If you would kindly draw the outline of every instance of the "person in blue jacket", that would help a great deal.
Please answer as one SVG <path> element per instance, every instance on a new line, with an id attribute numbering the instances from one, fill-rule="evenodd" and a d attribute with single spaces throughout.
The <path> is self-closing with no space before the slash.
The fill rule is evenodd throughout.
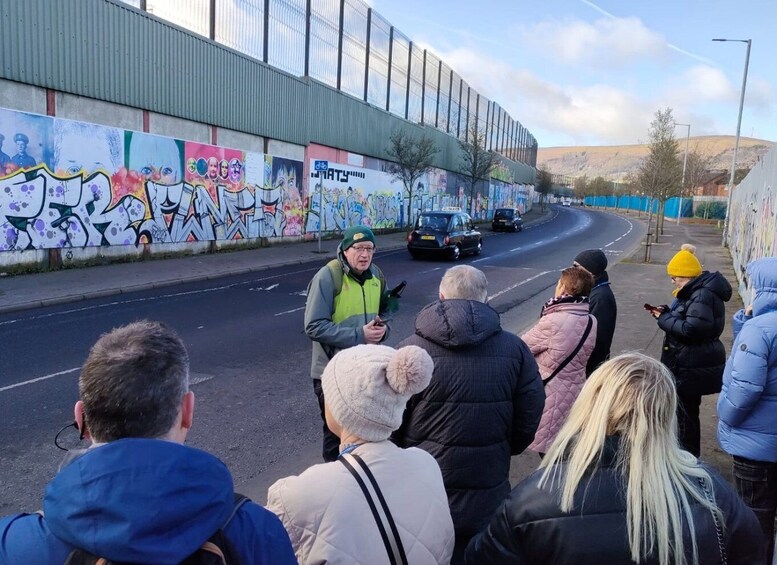
<path id="1" fill-rule="evenodd" d="M 752 261 L 747 267 L 749 284 L 754 293 L 752 305 L 738 311 L 733 318 L 734 345 L 724 371 L 722 388 L 718 401 L 718 439 L 722 448 L 733 457 L 733 473 L 738 494 L 755 513 L 760 523 L 767 541 L 769 563 L 774 551 L 775 515 L 777 508 L 777 256 Z"/>
<path id="2" fill-rule="evenodd" d="M 98 338 L 81 370 L 79 382 L 80 399 L 75 406 L 75 423 L 84 438 L 91 440 L 92 446 L 78 453 L 69 452 L 68 460 L 46 488 L 42 513 L 12 515 L 0 520 L 0 564 L 63 564 L 76 548 L 115 562 L 177 564 L 195 552 L 219 530 L 240 563 L 296 563 L 290 540 L 278 517 L 252 501 L 236 506 L 231 474 L 220 460 L 205 452 L 183 445 L 193 420 L 194 396 L 189 389 L 189 358 L 183 342 L 171 328 L 157 322 L 141 321 L 116 329 Z"/>

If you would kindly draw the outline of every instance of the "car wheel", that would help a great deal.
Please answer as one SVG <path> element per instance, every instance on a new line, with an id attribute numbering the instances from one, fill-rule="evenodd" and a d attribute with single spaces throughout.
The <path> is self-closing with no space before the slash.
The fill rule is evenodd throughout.
<path id="1" fill-rule="evenodd" d="M 410 254 L 412 258 L 412 259 L 416 260 L 419 259 L 420 256 L 419 253 L 411 251 Z"/>
<path id="2" fill-rule="evenodd" d="M 480 255 L 482 251 L 482 242 L 483 241 L 479 240 L 475 249 L 474 254 L 475 255 Z"/>
<path id="3" fill-rule="evenodd" d="M 451 254 L 450 256 L 451 260 L 455 261 L 459 259 L 461 256 L 461 249 L 459 245 L 457 245 L 451 250 Z"/>

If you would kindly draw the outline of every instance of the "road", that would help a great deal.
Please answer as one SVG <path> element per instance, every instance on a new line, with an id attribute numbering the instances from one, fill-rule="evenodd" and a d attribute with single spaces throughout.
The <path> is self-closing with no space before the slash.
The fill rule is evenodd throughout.
<path id="1" fill-rule="evenodd" d="M 63 453 L 54 446 L 53 439 L 59 429 L 72 421 L 72 407 L 77 398 L 78 369 L 99 335 L 119 325 L 142 318 L 162 320 L 177 329 L 190 352 L 193 389 L 196 396 L 195 425 L 189 436 L 189 444 L 215 453 L 228 464 L 234 475 L 237 489 L 254 495 L 281 475 L 296 472 L 313 462 L 318 450 L 320 422 L 309 376 L 310 345 L 302 330 L 306 285 L 323 261 L 312 259 L 311 263 L 211 281 L 0 316 L 0 410 L 7 430 L 0 439 L 0 514 L 40 509 L 44 486 L 55 473 Z M 536 321 L 542 303 L 551 296 L 560 269 L 570 265 L 575 254 L 583 248 L 602 247 L 613 262 L 638 242 L 644 228 L 616 215 L 581 208 L 554 207 L 551 217 L 518 233 L 487 234 L 482 255 L 461 260 L 482 269 L 489 278 L 490 304 L 502 314 L 504 328 L 518 332 Z M 394 345 L 411 333 L 415 312 L 436 298 L 439 280 L 450 263 L 444 260 L 414 261 L 404 249 L 377 253 L 375 259 L 392 284 L 407 280 L 400 311 L 395 315 L 387 345 Z M 73 447 L 78 444 L 75 430 L 65 430 L 62 441 Z"/>

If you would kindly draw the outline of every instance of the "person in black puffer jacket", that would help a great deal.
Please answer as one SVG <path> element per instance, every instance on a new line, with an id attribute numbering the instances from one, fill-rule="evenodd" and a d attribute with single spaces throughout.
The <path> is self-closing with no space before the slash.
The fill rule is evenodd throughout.
<path id="1" fill-rule="evenodd" d="M 589 311 L 597 319 L 596 342 L 586 366 L 586 378 L 590 377 L 594 370 L 610 357 L 610 351 L 615 329 L 617 314 L 617 303 L 610 285 L 609 276 L 607 272 L 608 261 L 603 251 L 599 249 L 591 249 L 580 252 L 574 259 L 573 266 L 579 267 L 590 273 L 594 278 L 594 285 L 589 295 Z"/>
<path id="2" fill-rule="evenodd" d="M 723 373 L 727 357 L 725 349 L 719 338 L 725 326 L 725 304 L 732 296 L 731 285 L 721 273 L 704 271 L 695 254 L 695 247 L 686 243 L 667 265 L 667 272 L 676 288 L 674 292 L 676 299 L 671 307 L 665 306 L 651 312 L 658 321 L 658 325 L 665 333 L 661 360 L 674 374 L 678 396 L 678 414 L 679 436 L 682 446 L 696 456 L 700 456 L 700 427 L 699 412 L 702 395 L 720 393 Z"/>
<path id="3" fill-rule="evenodd" d="M 487 280 L 482 272 L 470 266 L 462 265 L 447 270 L 440 284 L 440 299 L 421 310 L 415 321 L 415 333 L 397 346 L 416 345 L 427 351 L 434 361 L 433 377 L 428 389 L 410 398 L 400 429 L 393 436 L 400 447 L 419 447 L 433 455 L 441 468 L 456 533 L 453 563 L 457 563 L 469 539 L 486 525 L 492 514 L 510 491 L 509 474 L 511 456 L 521 453 L 532 442 L 543 411 L 545 396 L 537 364 L 522 339 L 501 329 L 499 314 L 485 303 L 487 296 Z"/>
<path id="4" fill-rule="evenodd" d="M 537 471 L 518 484 L 503 505 L 497 510 L 486 530 L 472 539 L 465 553 L 466 564 L 640 565 L 764 565 L 766 546 L 755 516 L 737 495 L 730 484 L 679 446 L 675 435 L 676 397 L 672 375 L 663 363 L 639 353 L 627 353 L 605 362 L 587 381 L 567 421 Z"/>

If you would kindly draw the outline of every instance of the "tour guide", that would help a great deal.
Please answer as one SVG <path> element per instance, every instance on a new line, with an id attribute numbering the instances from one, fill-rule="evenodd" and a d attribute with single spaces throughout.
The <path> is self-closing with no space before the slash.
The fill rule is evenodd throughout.
<path id="1" fill-rule="evenodd" d="M 308 285 L 304 322 L 306 335 L 312 340 L 312 352 L 311 375 L 318 400 L 323 423 L 323 461 L 335 461 L 339 453 L 340 439 L 328 429 L 324 416 L 324 399 L 321 384 L 321 376 L 328 361 L 340 350 L 360 344 L 378 344 L 388 338 L 389 328 L 385 321 L 380 318 L 380 314 L 386 311 L 386 284 L 382 272 L 372 261 L 375 250 L 375 237 L 370 228 L 363 226 L 352 226 L 345 231 L 343 239 L 337 250 L 337 257 L 319 270 Z"/>

